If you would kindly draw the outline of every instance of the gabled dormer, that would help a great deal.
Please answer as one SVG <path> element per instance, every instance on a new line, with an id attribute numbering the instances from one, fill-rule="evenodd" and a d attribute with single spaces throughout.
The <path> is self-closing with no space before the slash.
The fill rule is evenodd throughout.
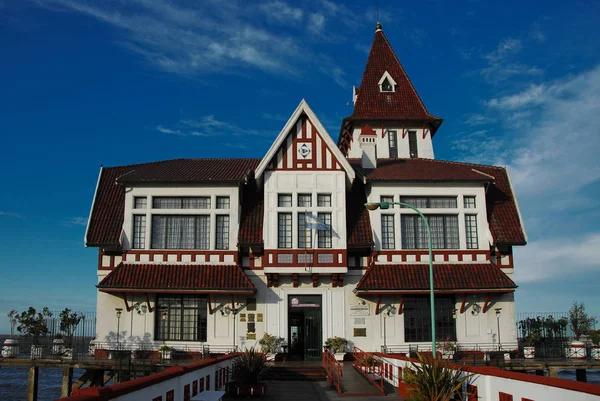
<path id="1" fill-rule="evenodd" d="M 337 145 L 348 158 L 362 158 L 362 152 L 359 137 L 365 124 L 369 124 L 377 135 L 376 146 L 378 158 L 434 158 L 433 148 L 431 139 L 441 124 L 441 119 L 429 113 L 382 30 L 381 24 L 377 24 L 377 28 L 360 86 L 352 91 L 354 107 L 352 115 L 344 119 Z"/>
<path id="2" fill-rule="evenodd" d="M 386 70 L 379 81 L 379 86 L 380 92 L 395 92 L 395 91 L 397 84 L 393 79 L 387 70 Z"/>

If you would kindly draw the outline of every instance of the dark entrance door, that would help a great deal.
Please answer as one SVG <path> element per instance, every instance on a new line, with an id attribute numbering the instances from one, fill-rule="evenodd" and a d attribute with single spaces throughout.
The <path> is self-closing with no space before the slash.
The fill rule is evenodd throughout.
<path id="1" fill-rule="evenodd" d="M 290 360 L 320 360 L 322 355 L 322 328 L 321 295 L 309 295 L 307 296 L 289 296 L 288 303 L 289 307 L 288 322 L 289 320 L 288 338 L 290 338 L 289 347 Z"/>

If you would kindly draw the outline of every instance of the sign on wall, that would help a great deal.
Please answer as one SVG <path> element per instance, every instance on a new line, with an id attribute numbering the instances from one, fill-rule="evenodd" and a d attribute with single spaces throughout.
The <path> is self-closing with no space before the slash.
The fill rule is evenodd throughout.
<path id="1" fill-rule="evenodd" d="M 350 308 L 350 316 L 369 316 L 369 305 L 364 305 L 358 304 L 360 305 L 351 305 Z"/>

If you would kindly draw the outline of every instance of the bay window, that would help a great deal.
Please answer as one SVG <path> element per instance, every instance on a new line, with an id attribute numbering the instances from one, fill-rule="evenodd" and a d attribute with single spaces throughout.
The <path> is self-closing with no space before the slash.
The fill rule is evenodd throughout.
<path id="1" fill-rule="evenodd" d="M 154 249 L 209 249 L 210 216 L 206 215 L 189 215 L 152 215 L 152 240 L 151 247 Z"/>
<path id="2" fill-rule="evenodd" d="M 431 232 L 432 247 L 435 249 L 459 249 L 459 238 L 458 215 L 425 215 L 430 226 Z M 427 231 L 425 223 L 419 215 L 405 215 L 401 216 L 402 244 L 403 249 L 428 249 L 428 244 Z"/>
<path id="3" fill-rule="evenodd" d="M 225 250 L 229 249 L 229 215 L 216 215 L 216 244 L 215 248 L 219 250 Z"/>
<path id="4" fill-rule="evenodd" d="M 324 229 L 319 229 L 317 234 L 318 238 L 318 248 L 332 248 L 332 240 L 331 217 L 332 217 L 331 213 L 324 213 L 320 212 L 317 216 L 320 223 L 325 226 Z"/>
<path id="5" fill-rule="evenodd" d="M 292 213 L 278 213 L 278 248 L 292 248 Z"/>
<path id="6" fill-rule="evenodd" d="M 381 236 L 382 249 L 395 249 L 395 240 L 394 219 L 394 215 L 389 215 L 381 215 L 382 237 Z"/>

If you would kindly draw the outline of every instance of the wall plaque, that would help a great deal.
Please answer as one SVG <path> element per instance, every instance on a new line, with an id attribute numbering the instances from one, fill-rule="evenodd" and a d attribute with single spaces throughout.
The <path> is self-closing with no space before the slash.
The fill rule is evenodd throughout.
<path id="1" fill-rule="evenodd" d="M 246 320 L 246 314 L 242 313 L 240 313 L 240 320 L 241 322 L 245 322 Z"/>
<path id="2" fill-rule="evenodd" d="M 370 312 L 369 311 L 369 305 L 362 305 L 358 304 L 360 305 L 351 305 L 350 308 L 350 315 L 353 316 L 369 316 Z"/>
<path id="3" fill-rule="evenodd" d="M 258 313 L 256 316 L 257 323 L 258 322 L 263 322 L 263 315 L 262 313 Z"/>
<path id="4" fill-rule="evenodd" d="M 366 331 L 368 329 L 364 328 L 354 328 L 354 337 L 365 337 L 367 336 Z"/>
<path id="5" fill-rule="evenodd" d="M 251 313 L 249 313 L 248 316 L 248 322 L 254 322 L 255 320 L 255 314 Z"/>
<path id="6" fill-rule="evenodd" d="M 247 333 L 246 337 L 248 341 L 249 340 L 256 340 L 256 334 L 254 333 Z"/>
<path id="7" fill-rule="evenodd" d="M 355 317 L 354 320 L 354 325 L 365 325 L 366 323 L 366 318 L 362 317 L 361 318 Z"/>

